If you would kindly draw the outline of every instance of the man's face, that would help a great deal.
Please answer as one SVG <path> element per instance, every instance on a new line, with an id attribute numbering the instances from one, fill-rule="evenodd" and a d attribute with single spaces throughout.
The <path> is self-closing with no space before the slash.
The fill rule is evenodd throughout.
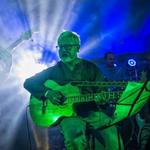
<path id="1" fill-rule="evenodd" d="M 69 38 L 62 38 L 61 41 L 60 40 L 58 45 L 59 51 L 59 55 L 60 59 L 64 62 L 71 62 L 77 58 L 77 53 L 79 50 L 79 45 L 76 44 L 74 40 L 68 37 Z"/>
<path id="2" fill-rule="evenodd" d="M 114 54 L 108 54 L 106 59 L 108 67 L 109 66 L 110 67 L 114 67 L 115 57 L 114 59 Z"/>

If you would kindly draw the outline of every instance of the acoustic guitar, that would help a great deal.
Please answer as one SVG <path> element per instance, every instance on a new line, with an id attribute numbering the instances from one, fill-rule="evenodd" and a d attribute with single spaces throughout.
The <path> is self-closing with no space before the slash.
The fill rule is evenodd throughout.
<path id="1" fill-rule="evenodd" d="M 107 100 L 112 99 L 118 99 L 122 93 L 124 91 L 108 92 L 104 92 L 85 94 L 81 94 L 79 89 L 77 86 L 73 86 L 73 85 L 69 83 L 65 85 L 60 85 L 54 81 L 52 80 L 47 80 L 44 84 L 46 87 L 52 90 L 59 91 L 65 98 L 65 99 L 64 103 L 60 105 L 56 105 L 54 104 L 48 99 L 44 101 L 41 100 L 31 95 L 29 106 L 30 114 L 33 121 L 36 125 L 43 127 L 48 127 L 54 125 L 55 125 L 64 117 L 69 117 L 77 115 L 74 109 L 74 104 L 77 103 L 89 102 L 94 101 L 97 103 L 103 104 L 106 103 Z"/>

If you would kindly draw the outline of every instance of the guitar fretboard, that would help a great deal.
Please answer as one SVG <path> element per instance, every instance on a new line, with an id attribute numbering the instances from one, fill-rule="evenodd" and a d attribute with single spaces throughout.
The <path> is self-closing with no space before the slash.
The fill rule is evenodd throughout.
<path id="1" fill-rule="evenodd" d="M 95 82 L 81 81 L 75 81 L 71 82 L 72 85 L 79 86 L 94 86 L 107 87 L 111 86 L 118 87 L 124 87 L 129 83 L 127 82 Z"/>

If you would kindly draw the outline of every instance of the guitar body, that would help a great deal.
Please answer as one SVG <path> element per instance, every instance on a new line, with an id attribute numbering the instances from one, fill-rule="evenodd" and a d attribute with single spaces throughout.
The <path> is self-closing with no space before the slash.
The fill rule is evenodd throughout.
<path id="1" fill-rule="evenodd" d="M 43 113 L 43 101 L 36 98 L 32 96 L 31 95 L 29 107 L 30 113 L 32 119 L 35 124 L 41 127 L 48 127 L 57 124 L 63 117 L 67 117 L 74 116 L 75 114 L 73 107 L 73 102 L 72 102 L 67 99 L 65 100 L 67 101 L 63 103 L 65 104 L 59 105 L 55 105 L 50 102 L 50 100 L 47 100 L 46 103 L 47 103 L 45 109 Z M 55 90 L 61 92 L 65 97 L 76 96 L 80 95 L 80 92 L 78 88 L 74 86 L 70 85 L 72 84 L 67 84 L 63 86 L 61 86 L 54 81 L 50 80 L 48 80 L 45 82 L 45 86 L 53 90 Z"/>

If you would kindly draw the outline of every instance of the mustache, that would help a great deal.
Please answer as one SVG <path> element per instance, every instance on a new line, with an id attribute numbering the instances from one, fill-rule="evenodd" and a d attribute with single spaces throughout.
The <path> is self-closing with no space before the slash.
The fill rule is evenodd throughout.
<path id="1" fill-rule="evenodd" d="M 67 56 L 71 54 L 68 52 L 61 52 L 61 54 L 60 52 L 61 56 Z"/>

